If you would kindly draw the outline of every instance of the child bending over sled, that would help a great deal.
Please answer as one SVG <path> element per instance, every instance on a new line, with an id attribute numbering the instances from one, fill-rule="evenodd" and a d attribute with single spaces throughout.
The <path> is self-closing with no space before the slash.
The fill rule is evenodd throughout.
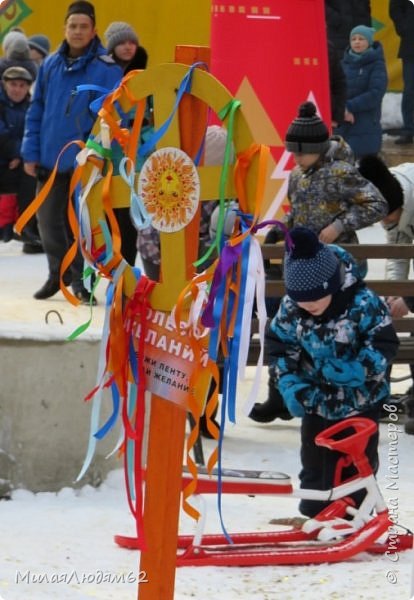
<path id="1" fill-rule="evenodd" d="M 385 374 L 397 351 L 398 341 L 387 306 L 361 279 L 358 267 L 350 255 L 339 246 L 322 244 L 312 230 L 302 227 L 293 228 L 286 243 L 284 270 L 286 294 L 282 299 L 277 313 L 271 322 L 267 336 L 270 364 L 286 407 L 293 416 L 302 417 L 301 430 L 301 457 L 300 488 L 326 490 L 333 487 L 336 462 L 342 454 L 316 445 L 314 441 L 317 434 L 328 427 L 351 416 L 363 416 L 378 423 L 381 405 L 389 396 L 389 385 Z M 330 503 L 303 499 L 298 507 L 302 514 L 313 517 Z M 369 439 L 366 454 L 375 474 L 378 469 L 378 432 Z M 365 489 L 351 495 L 358 507 L 366 494 Z M 343 477 L 351 477 L 355 471 L 352 465 L 343 471 Z"/>

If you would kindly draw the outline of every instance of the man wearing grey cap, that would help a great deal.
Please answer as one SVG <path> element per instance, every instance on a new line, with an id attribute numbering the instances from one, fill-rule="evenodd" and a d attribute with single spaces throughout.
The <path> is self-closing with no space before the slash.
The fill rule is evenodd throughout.
<path id="1" fill-rule="evenodd" d="M 30 88 L 33 78 L 30 72 L 22 66 L 10 66 L 2 73 L 0 92 L 0 239 L 8 243 L 13 237 L 13 227 L 18 215 L 18 197 L 25 178 L 20 153 L 20 148 L 23 135 L 25 117 L 30 101 Z"/>

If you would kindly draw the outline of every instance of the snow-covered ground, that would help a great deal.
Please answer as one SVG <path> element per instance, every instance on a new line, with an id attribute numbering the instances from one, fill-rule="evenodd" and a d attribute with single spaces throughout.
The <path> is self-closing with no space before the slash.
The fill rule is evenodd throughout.
<path id="1" fill-rule="evenodd" d="M 0 500 L 0 600 L 87 600 L 91 598 L 125 600 L 137 598 L 138 553 L 117 547 L 113 540 L 115 534 L 133 535 L 134 524 L 125 499 L 123 473 L 120 469 L 112 472 L 98 489 L 87 486 L 77 491 L 66 488 L 57 493 L 33 494 L 26 490 L 15 490 L 10 501 Z M 414 597 L 413 555 L 411 551 L 387 556 L 362 554 L 344 563 L 324 565 L 227 568 L 202 567 L 177 569 L 175 595 L 176 600 L 195 598 L 234 600 L 256 598 L 260 600 L 298 600 L 305 598 L 312 600 L 407 600 Z M 33 301 L 32 295 L 44 282 L 46 271 L 45 256 L 24 256 L 17 241 L 0 245 L 0 269 L 1 291 L 0 333 L 13 331 L 17 336 L 34 335 L 57 335 L 61 325 L 52 319 L 48 326 L 44 323 L 47 310 L 58 310 L 64 321 L 64 330 L 69 332 L 88 319 L 89 313 L 86 307 L 72 308 L 60 294 L 45 302 Z M 248 368 L 248 380 L 239 387 L 237 424 L 226 428 L 223 465 L 235 468 L 277 470 L 290 474 L 295 485 L 299 466 L 299 419 L 260 426 L 244 416 L 242 408 L 255 371 Z M 380 425 L 380 451 L 381 463 L 378 479 L 386 501 L 397 511 L 399 523 L 412 529 L 414 525 L 414 437 L 399 432 L 396 459 L 388 437 L 388 423 Z M 271 519 L 298 515 L 296 500 L 288 497 L 242 496 L 223 496 L 223 516 L 229 532 L 272 530 Z M 207 532 L 220 532 L 215 497 L 205 497 L 208 508 Z M 387 102 L 383 126 L 394 127 L 399 125 L 394 115 L 388 118 L 388 113 L 399 111 L 399 97 L 393 95 Z M 102 305 L 95 309 L 91 332 L 98 335 L 103 322 L 103 285 L 97 293 Z M 361 238 L 370 241 L 382 239 L 381 227 L 376 226 L 362 232 Z M 183 514 L 180 524 L 180 532 L 193 532 L 194 524 Z M 397 476 L 397 486 L 388 490 L 390 467 Z M 266 398 L 266 373 L 263 373 L 259 398 Z M 404 383 L 394 384 L 394 392 L 403 391 L 408 385 Z M 204 440 L 205 453 L 212 449 L 212 441 Z M 384 266 L 371 264 L 371 274 Z M 400 368 L 393 375 L 406 374 L 406 369 Z"/>
<path id="2" fill-rule="evenodd" d="M 402 121 L 401 106 L 401 93 L 386 93 L 383 99 L 381 123 L 383 129 L 397 128 L 402 127 L 403 123 Z"/>
<path id="3" fill-rule="evenodd" d="M 138 553 L 116 547 L 113 538 L 115 534 L 133 535 L 134 525 L 126 503 L 122 470 L 113 471 L 99 490 L 88 486 L 76 491 L 66 488 L 57 493 L 33 494 L 26 490 L 15 490 L 10 501 L 0 501 L 0 598 L 7 600 L 33 599 L 86 600 L 90 598 L 129 600 L 137 596 Z M 412 586 L 412 552 L 405 552 L 391 557 L 363 554 L 345 563 L 315 566 L 220 568 L 206 567 L 177 569 L 175 599 L 180 600 L 195 598 L 222 598 L 226 600 L 245 598 L 297 600 L 303 597 L 318 600 L 341 600 L 347 598 L 358 600 L 408 600 L 414 593 Z M 31 295 L 43 282 L 46 273 L 44 255 L 24 256 L 17 241 L 0 245 L 0 277 L 2 282 L 0 328 L 24 335 L 41 329 L 45 336 L 44 313 L 54 308 L 63 314 L 66 328 L 71 331 L 89 315 L 85 307 L 72 308 L 60 294 L 46 302 L 33 301 Z M 254 372 L 249 368 L 247 382 L 240 385 L 237 424 L 226 428 L 223 464 L 234 468 L 276 470 L 288 473 L 295 484 L 299 466 L 299 420 L 258 425 L 244 416 L 242 409 Z M 398 489 L 387 489 L 390 462 L 387 424 L 381 424 L 381 467 L 378 478 L 386 500 L 397 505 L 399 522 L 408 527 L 414 527 L 414 469 L 413 465 L 414 437 L 402 433 L 398 434 Z M 287 497 L 270 497 L 224 496 L 223 501 L 224 522 L 230 532 L 272 530 L 271 518 L 298 515 L 295 499 Z M 208 532 L 220 532 L 215 497 L 207 497 L 208 512 L 207 527 Z M 379 225 L 361 232 L 363 240 L 378 240 L 382 233 Z M 193 523 L 183 514 L 180 525 L 181 532 L 193 531 Z M 103 312 L 101 305 L 95 312 L 92 328 L 100 329 Z M 264 400 L 266 393 L 266 375 L 264 372 L 259 397 Z M 401 391 L 407 387 L 407 382 L 394 385 L 394 391 Z M 212 441 L 205 440 L 205 452 L 212 448 Z M 52 323 L 50 332 L 62 326 Z M 103 300 L 103 286 L 97 296 Z M 381 264 L 370 269 L 383 269 Z M 405 373 L 403 368 L 395 374 Z"/>

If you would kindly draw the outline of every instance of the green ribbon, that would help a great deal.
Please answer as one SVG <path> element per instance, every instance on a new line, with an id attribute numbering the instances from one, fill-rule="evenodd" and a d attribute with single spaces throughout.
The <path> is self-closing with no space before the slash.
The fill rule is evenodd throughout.
<path id="1" fill-rule="evenodd" d="M 105 148 L 99 144 L 94 140 L 90 138 L 89 138 L 86 143 L 86 147 L 92 149 L 103 158 L 106 159 L 111 159 L 112 157 L 112 152 L 111 148 Z"/>
<path id="2" fill-rule="evenodd" d="M 226 205 L 225 191 L 227 186 L 229 170 L 233 148 L 233 143 L 234 123 L 236 112 L 241 106 L 241 102 L 237 99 L 233 99 L 219 111 L 218 116 L 222 122 L 227 118 L 227 136 L 223 164 L 220 177 L 219 188 L 219 215 L 217 225 L 216 236 L 212 244 L 203 256 L 194 263 L 194 266 L 197 267 L 208 259 L 215 249 L 219 256 L 221 249 L 220 244 L 224 227 L 227 206 Z"/>

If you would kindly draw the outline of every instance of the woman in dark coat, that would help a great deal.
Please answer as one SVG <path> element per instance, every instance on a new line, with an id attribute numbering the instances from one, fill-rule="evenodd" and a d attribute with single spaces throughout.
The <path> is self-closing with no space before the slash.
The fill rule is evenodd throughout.
<path id="1" fill-rule="evenodd" d="M 346 77 L 347 93 L 345 121 L 335 132 L 340 135 L 348 142 L 357 158 L 367 154 L 377 154 L 381 148 L 382 138 L 381 115 L 382 99 L 385 94 L 388 80 L 382 45 L 378 42 L 373 40 L 373 29 L 363 25 L 353 28 L 350 37 L 350 45 L 345 52 L 342 65 Z"/>

